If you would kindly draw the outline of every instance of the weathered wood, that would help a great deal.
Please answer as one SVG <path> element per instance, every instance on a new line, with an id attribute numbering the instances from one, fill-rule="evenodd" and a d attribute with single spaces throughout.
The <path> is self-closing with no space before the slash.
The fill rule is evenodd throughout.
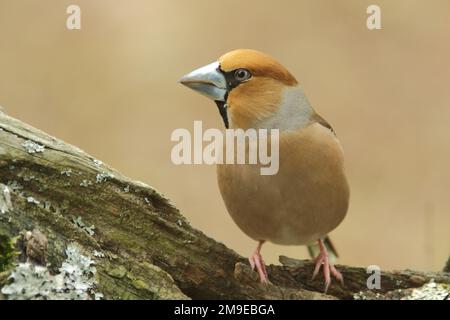
<path id="1" fill-rule="evenodd" d="M 0 112 L 0 183 L 10 191 L 10 203 L 3 199 L 4 213 L 0 213 L 0 234 L 9 238 L 19 236 L 22 254 L 18 259 L 44 264 L 48 262 L 52 271 L 56 273 L 65 257 L 64 249 L 71 243 L 77 243 L 86 255 L 93 256 L 95 251 L 97 288 L 108 299 L 331 299 L 339 298 L 350 299 L 358 292 L 366 290 L 367 272 L 362 268 L 339 266 L 346 280 L 345 287 L 332 283 L 327 296 L 323 292 L 323 280 L 319 278 L 311 282 L 312 264 L 281 257 L 282 266 L 268 266 L 269 277 L 273 284 L 265 286 L 258 283 L 256 273 L 251 271 L 245 259 L 226 247 L 192 228 L 189 223 L 164 195 L 144 183 L 133 181 L 108 166 L 103 164 L 81 150 Z M 449 275 L 445 273 L 427 274 L 410 271 L 383 273 L 381 295 L 393 290 L 419 287 L 431 279 L 449 283 Z M 4 273 L 0 277 L 0 287 L 8 282 Z M 35 236 L 38 229 L 45 239 Z"/>

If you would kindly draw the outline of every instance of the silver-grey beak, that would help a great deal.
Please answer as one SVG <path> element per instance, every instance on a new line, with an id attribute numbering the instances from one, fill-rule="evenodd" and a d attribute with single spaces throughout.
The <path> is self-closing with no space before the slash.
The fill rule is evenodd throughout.
<path id="1" fill-rule="evenodd" d="M 227 91 L 226 80 L 224 76 L 220 71 L 218 62 L 214 62 L 205 66 L 195 70 L 184 76 L 179 80 L 180 83 L 198 92 L 215 101 L 225 101 L 226 93 Z"/>

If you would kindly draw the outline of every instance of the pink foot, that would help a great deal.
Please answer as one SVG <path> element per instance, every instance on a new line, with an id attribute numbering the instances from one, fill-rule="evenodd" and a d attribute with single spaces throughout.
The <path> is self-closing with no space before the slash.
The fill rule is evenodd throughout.
<path id="1" fill-rule="evenodd" d="M 260 253 L 261 248 L 263 244 L 266 241 L 260 241 L 256 249 L 253 253 L 249 258 L 249 260 L 252 270 L 256 269 L 260 277 L 261 284 L 262 283 L 268 283 L 268 275 L 266 270 L 264 261 Z"/>
<path id="2" fill-rule="evenodd" d="M 323 242 L 320 238 L 319 241 L 320 253 L 315 260 L 315 267 L 312 278 L 313 280 L 319 272 L 323 263 L 323 271 L 325 282 L 325 293 L 326 293 L 331 282 L 330 273 L 339 281 L 343 284 L 344 282 L 342 274 L 329 262 L 329 258 L 327 250 L 323 243 Z"/>

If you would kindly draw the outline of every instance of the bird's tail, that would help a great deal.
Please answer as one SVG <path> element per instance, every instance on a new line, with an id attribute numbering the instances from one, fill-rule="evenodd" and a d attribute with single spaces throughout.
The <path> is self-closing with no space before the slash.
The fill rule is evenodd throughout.
<path id="1" fill-rule="evenodd" d="M 322 240 L 329 254 L 329 258 L 331 263 L 335 263 L 338 257 L 338 255 L 337 251 L 335 247 L 328 236 L 326 236 L 322 238 Z M 320 251 L 320 249 L 318 243 L 315 243 L 307 246 L 309 254 L 313 259 L 319 255 Z"/>

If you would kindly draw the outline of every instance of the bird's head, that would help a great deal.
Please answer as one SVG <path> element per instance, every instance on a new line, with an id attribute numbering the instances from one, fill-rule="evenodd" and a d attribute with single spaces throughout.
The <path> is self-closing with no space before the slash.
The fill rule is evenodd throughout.
<path id="1" fill-rule="evenodd" d="M 222 56 L 217 61 L 195 70 L 181 78 L 180 83 L 208 97 L 216 102 L 226 127 L 243 128 L 284 127 L 293 121 L 292 114 L 299 105 L 303 103 L 309 106 L 296 80 L 287 69 L 270 56 L 255 50 L 245 49 L 240 49 L 229 52 Z"/>

